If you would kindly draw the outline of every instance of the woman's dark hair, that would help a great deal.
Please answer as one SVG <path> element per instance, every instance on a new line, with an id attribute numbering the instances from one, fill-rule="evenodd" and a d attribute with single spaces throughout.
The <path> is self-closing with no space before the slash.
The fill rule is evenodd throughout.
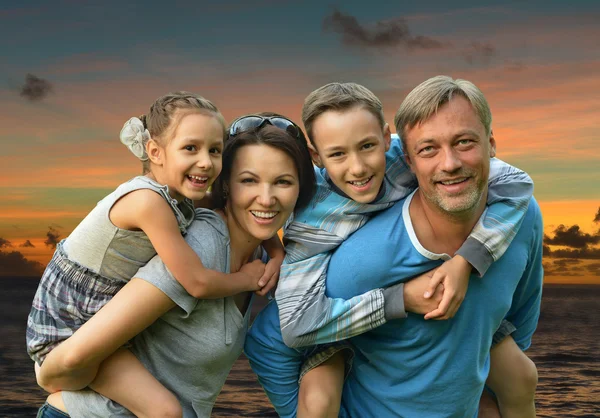
<path id="1" fill-rule="evenodd" d="M 307 206 L 315 191 L 316 180 L 313 165 L 304 134 L 299 127 L 299 138 L 295 138 L 288 132 L 267 123 L 260 128 L 241 132 L 233 136 L 229 135 L 225 142 L 222 157 L 222 171 L 213 184 L 212 188 L 213 204 L 216 209 L 223 209 L 227 201 L 227 190 L 231 175 L 231 169 L 238 150 L 244 146 L 253 145 L 267 145 L 284 152 L 294 161 L 298 173 L 299 187 L 299 195 L 296 203 L 295 210 L 301 209 Z M 256 115 L 263 116 L 282 116 L 277 114 L 264 112 Z"/>

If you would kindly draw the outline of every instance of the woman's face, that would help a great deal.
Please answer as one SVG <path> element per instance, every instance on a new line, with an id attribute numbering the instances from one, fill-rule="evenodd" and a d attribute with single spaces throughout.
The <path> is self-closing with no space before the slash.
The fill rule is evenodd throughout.
<path id="1" fill-rule="evenodd" d="M 237 151 L 233 162 L 229 184 L 229 197 L 227 203 L 227 213 L 244 233 L 260 241 L 266 240 L 274 236 L 283 225 L 294 209 L 299 193 L 299 179 L 295 163 L 289 155 L 282 151 L 269 145 L 245 145 Z"/>

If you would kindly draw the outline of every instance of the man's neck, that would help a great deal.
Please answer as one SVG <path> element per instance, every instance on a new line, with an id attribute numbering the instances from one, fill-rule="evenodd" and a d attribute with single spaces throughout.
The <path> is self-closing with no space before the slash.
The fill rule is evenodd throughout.
<path id="1" fill-rule="evenodd" d="M 467 213 L 455 214 L 448 213 L 442 210 L 429 201 L 417 189 L 410 203 L 409 211 L 412 224 L 416 235 L 419 241 L 424 248 L 435 253 L 444 253 L 452 255 L 460 248 L 485 210 L 486 196 L 482 196 L 480 204 L 475 208 Z"/>

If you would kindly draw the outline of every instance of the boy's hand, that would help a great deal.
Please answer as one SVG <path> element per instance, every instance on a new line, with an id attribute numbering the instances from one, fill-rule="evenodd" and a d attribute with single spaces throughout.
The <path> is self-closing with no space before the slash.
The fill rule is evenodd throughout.
<path id="1" fill-rule="evenodd" d="M 428 313 L 437 308 L 442 299 L 444 288 L 444 284 L 439 284 L 435 290 L 434 294 L 428 298 L 424 298 L 424 293 L 427 288 L 435 270 L 430 271 L 414 278 L 404 284 L 404 305 L 405 311 L 423 315 Z"/>
<path id="2" fill-rule="evenodd" d="M 261 286 L 261 289 L 256 291 L 255 293 L 260 296 L 264 296 L 270 291 L 275 288 L 278 282 L 280 271 L 284 258 L 283 254 L 270 259 L 266 265 L 264 272 L 259 282 L 259 286 Z"/>
<path id="3" fill-rule="evenodd" d="M 430 298 L 434 291 L 441 282 L 444 286 L 444 291 L 442 299 L 438 307 L 434 310 L 426 314 L 424 318 L 429 319 L 445 320 L 453 317 L 458 310 L 465 296 L 472 267 L 462 256 L 458 255 L 443 263 L 435 272 L 423 297 Z"/>
<path id="4" fill-rule="evenodd" d="M 257 291 L 261 290 L 261 286 L 259 284 L 259 280 L 263 277 L 266 265 L 260 260 L 257 259 L 249 263 L 244 264 L 240 269 L 240 273 L 244 273 L 248 278 L 248 286 L 247 291 Z"/>

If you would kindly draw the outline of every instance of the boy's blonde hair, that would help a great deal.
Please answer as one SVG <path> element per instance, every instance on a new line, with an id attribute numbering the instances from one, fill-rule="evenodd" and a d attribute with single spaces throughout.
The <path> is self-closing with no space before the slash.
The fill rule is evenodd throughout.
<path id="1" fill-rule="evenodd" d="M 325 85 L 313 91 L 305 99 L 302 111 L 302 120 L 308 137 L 312 145 L 316 147 L 313 138 L 313 124 L 316 118 L 328 110 L 341 111 L 350 109 L 356 106 L 361 106 L 376 117 L 382 129 L 385 125 L 382 103 L 370 90 L 363 86 L 352 82 L 345 83 L 334 82 Z"/>

